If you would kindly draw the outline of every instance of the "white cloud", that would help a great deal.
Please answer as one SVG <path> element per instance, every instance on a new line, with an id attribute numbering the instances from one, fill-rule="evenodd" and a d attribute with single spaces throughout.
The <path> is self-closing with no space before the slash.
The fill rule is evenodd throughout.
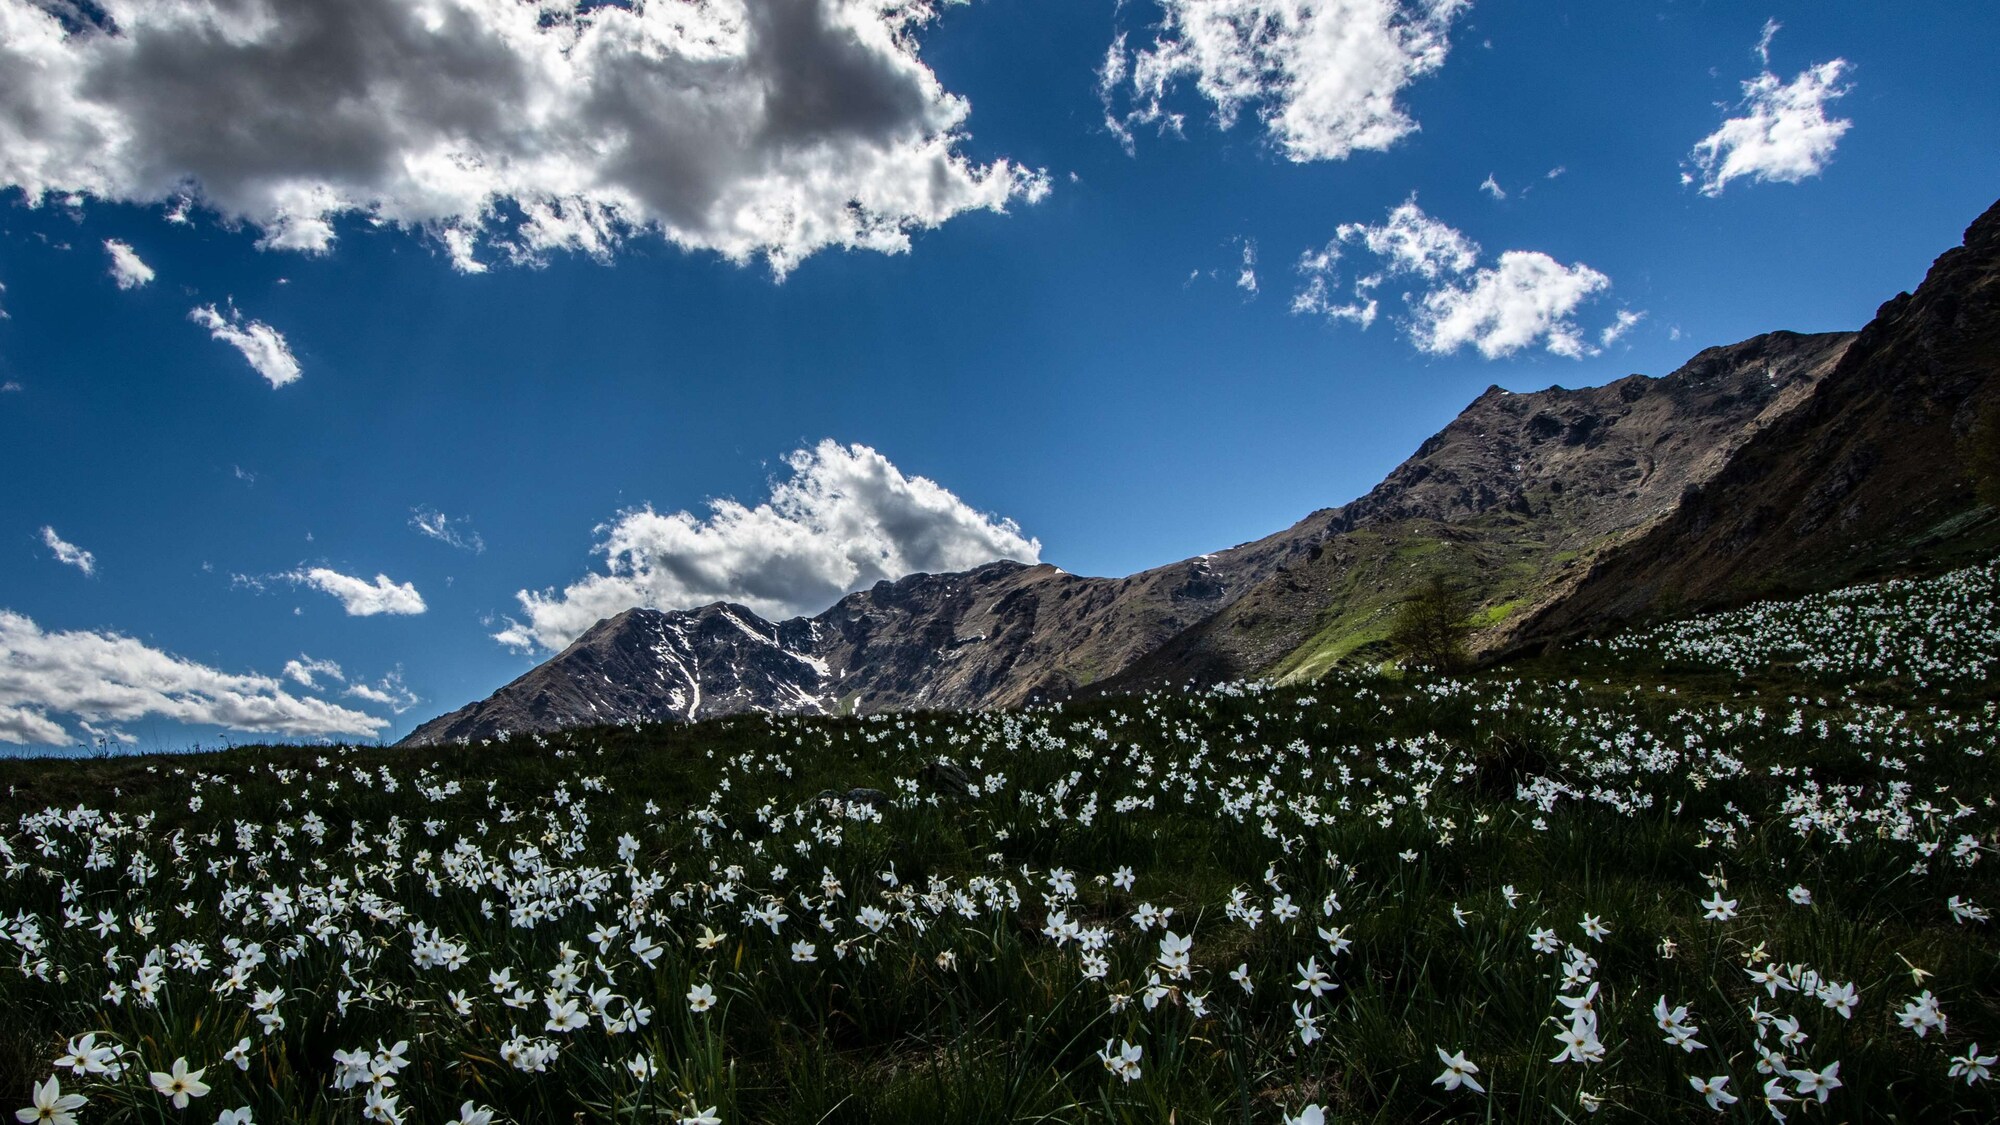
<path id="1" fill-rule="evenodd" d="M 663 515 L 649 508 L 627 511 L 596 529 L 606 568 L 560 590 L 517 593 L 526 621 L 510 621 L 495 639 L 520 650 L 560 649 L 602 619 L 634 607 L 689 608 L 721 600 L 738 602 L 769 619 L 820 611 L 846 593 L 913 573 L 958 571 L 1001 558 L 1036 563 L 1041 547 L 1012 521 L 980 513 L 930 479 L 905 475 L 872 447 L 825 441 L 787 457 L 790 476 L 773 484 L 770 500 L 751 508 L 731 500 L 712 500 L 706 519 L 684 511 Z"/>
<path id="2" fill-rule="evenodd" d="M 1254 240 L 1244 240 L 1241 261 L 1235 285 L 1254 297 L 1259 291 L 1259 283 L 1256 271 L 1257 257 L 1256 244 Z"/>
<path id="3" fill-rule="evenodd" d="M 1383 151 L 1419 126 L 1396 101 L 1403 88 L 1445 64 L 1451 22 L 1469 6 L 1469 0 L 1158 0 L 1163 17 L 1150 46 L 1128 52 L 1124 34 L 1113 43 L 1098 74 L 1107 125 L 1130 149 L 1132 128 L 1146 125 L 1178 134 L 1184 115 L 1166 108 L 1170 95 L 1186 80 L 1213 105 L 1219 126 L 1228 130 L 1247 107 L 1253 110 L 1289 160 L 1342 160 L 1355 151 Z"/>
<path id="4" fill-rule="evenodd" d="M 1335 240 L 1327 248 L 1328 253 L 1337 257 L 1340 246 L 1358 245 L 1372 254 L 1385 259 L 1390 271 L 1418 274 L 1427 279 L 1434 279 L 1445 273 L 1463 273 L 1476 265 L 1479 249 L 1477 244 L 1449 225 L 1428 216 L 1412 198 L 1391 211 L 1388 222 L 1378 225 L 1347 223 L 1337 227 Z"/>
<path id="5" fill-rule="evenodd" d="M 1508 193 L 1497 182 L 1494 176 L 1490 173 L 1479 186 L 1479 190 L 1486 191 L 1494 200 L 1504 200 L 1508 198 Z"/>
<path id="6" fill-rule="evenodd" d="M 1392 277 L 1415 280 L 1418 290 L 1404 295 L 1412 314 L 1406 327 L 1412 341 L 1424 352 L 1444 356 L 1471 345 L 1488 359 L 1510 355 L 1538 343 L 1552 354 L 1575 358 L 1591 353 L 1572 315 L 1581 304 L 1611 287 L 1608 277 L 1584 264 L 1565 266 L 1542 252 L 1511 250 L 1501 254 L 1495 266 L 1480 268 L 1481 247 L 1458 230 L 1424 213 L 1413 198 L 1394 208 L 1384 224 L 1342 223 L 1332 242 L 1302 255 L 1297 268 L 1304 282 L 1291 303 L 1293 313 L 1351 321 L 1367 329 L 1380 313 L 1374 293 Z M 1351 286 L 1352 299 L 1336 296 L 1340 263 L 1351 254 L 1366 254 L 1376 267 L 1359 275 Z"/>
<path id="7" fill-rule="evenodd" d="M 485 551 L 483 539 L 472 526 L 469 517 L 450 517 L 439 511 L 421 506 L 412 510 L 409 526 L 423 535 L 459 549 L 478 554 Z"/>
<path id="8" fill-rule="evenodd" d="M 1581 358 L 1588 351 L 1570 314 L 1585 300 L 1611 287 L 1608 277 L 1584 265 L 1564 266 L 1542 252 L 1508 251 L 1501 255 L 1497 268 L 1479 269 L 1466 282 L 1443 285 L 1427 293 L 1416 308 L 1411 337 L 1421 350 L 1443 356 L 1471 344 L 1487 359 L 1513 354 L 1540 341 L 1547 351 L 1568 358 Z"/>
<path id="9" fill-rule="evenodd" d="M 41 530 L 41 537 L 44 544 L 54 555 L 58 562 L 75 567 L 87 576 L 94 576 L 96 568 L 96 561 L 93 553 L 64 540 L 58 534 L 51 526 L 44 526 Z"/>
<path id="10" fill-rule="evenodd" d="M 339 664 L 332 661 L 318 660 L 301 653 L 300 658 L 287 661 L 283 669 L 284 677 L 308 689 L 318 689 L 320 685 L 316 682 L 315 676 L 323 675 L 344 684 L 346 678 Z"/>
<path id="11" fill-rule="evenodd" d="M 1619 309 L 1616 314 L 1614 323 L 1604 328 L 1600 336 L 1600 346 L 1608 347 L 1624 336 L 1646 316 L 1645 312 L 1634 312 L 1628 309 Z"/>
<path id="12" fill-rule="evenodd" d="M 1310 266 L 1302 264 L 1301 271 L 1308 275 L 1307 284 L 1295 295 L 1291 305 L 1291 312 L 1298 315 L 1320 315 L 1332 320 L 1347 320 L 1355 323 L 1365 330 L 1373 324 L 1379 313 L 1379 302 L 1358 292 L 1355 301 L 1343 302 L 1333 296 L 1331 287 L 1335 277 L 1329 272 L 1313 273 Z M 1314 255 L 1308 254 L 1307 260 L 1318 260 Z"/>
<path id="13" fill-rule="evenodd" d="M 300 378 L 300 367 L 284 337 L 269 325 L 253 319 L 246 321 L 233 306 L 224 315 L 212 304 L 190 310 L 189 319 L 210 331 L 213 338 L 236 348 L 259 374 L 275 388 L 284 386 Z"/>
<path id="14" fill-rule="evenodd" d="M 1003 159 L 977 165 L 960 151 L 970 104 L 944 89 L 918 55 L 917 33 L 935 17 L 936 0 L 713 0 L 624 4 L 517 0 L 116 0 L 103 8 L 33 0 L 0 0 L 0 73 L 21 77 L 0 87 L 0 185 L 19 187 L 32 199 L 72 192 L 118 201 L 168 204 L 184 219 L 189 202 L 258 228 L 265 248 L 326 252 L 344 216 L 428 232 L 458 270 L 479 271 L 478 247 L 521 261 L 561 248 L 603 256 L 640 232 L 742 261 L 761 253 L 779 273 L 825 246 L 901 252 L 912 234 L 969 210 L 994 210 L 1047 192 L 1048 178 Z"/>
<path id="15" fill-rule="evenodd" d="M 338 598 L 349 616 L 414 615 L 426 612 L 427 606 L 412 583 L 393 583 L 385 574 L 378 574 L 372 583 L 357 577 L 345 575 L 324 566 L 290 572 L 281 576 L 297 584 L 309 586 Z"/>
<path id="16" fill-rule="evenodd" d="M 383 719 L 316 699 L 292 696 L 276 678 L 252 674 L 229 674 L 157 650 L 133 639 L 106 632 L 45 632 L 29 617 L 0 609 L 0 741 L 38 745 L 68 743 L 72 736 L 53 716 L 71 716 L 81 723 L 129 722 L 150 717 L 258 733 L 297 736 L 372 736 L 388 725 Z"/>
<path id="17" fill-rule="evenodd" d="M 402 670 L 399 666 L 374 684 L 357 682 L 345 689 L 345 695 L 390 708 L 393 713 L 400 715 L 422 702 L 422 698 L 407 687 L 403 680 Z"/>
<path id="18" fill-rule="evenodd" d="M 1788 84 L 1767 69 L 1742 84 L 1743 97 L 1736 107 L 1742 115 L 1725 119 L 1720 128 L 1697 143 L 1688 157 L 1694 171 L 1682 173 L 1683 184 L 1699 183 L 1701 194 L 1718 197 L 1730 181 L 1747 177 L 1756 182 L 1796 183 L 1822 172 L 1852 121 L 1828 116 L 1827 106 L 1852 89 L 1840 80 L 1850 66 L 1845 59 L 1837 58 L 1802 71 Z M 1767 20 L 1755 52 L 1768 67 L 1770 42 L 1780 25 Z"/>
<path id="19" fill-rule="evenodd" d="M 1753 50 L 1758 57 L 1761 65 L 1768 67 L 1770 59 L 1769 54 L 1770 45 L 1776 34 L 1783 26 L 1773 18 L 1769 18 L 1764 24 L 1758 42 Z"/>
<path id="20" fill-rule="evenodd" d="M 104 240 L 103 246 L 111 260 L 109 273 L 120 290 L 127 290 L 143 286 L 153 281 L 156 275 L 155 270 L 142 260 L 131 245 L 116 239 Z"/>
<path id="21" fill-rule="evenodd" d="M 21 393 L 23 389 L 22 385 L 16 381 L 10 380 L 0 384 L 0 393 Z M 4 319 L 4 316 L 0 316 L 0 319 Z"/>

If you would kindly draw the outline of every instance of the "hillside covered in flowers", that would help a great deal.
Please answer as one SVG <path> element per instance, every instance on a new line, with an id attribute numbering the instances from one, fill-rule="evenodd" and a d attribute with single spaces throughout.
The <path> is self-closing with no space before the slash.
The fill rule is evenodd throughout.
<path id="1" fill-rule="evenodd" d="M 1341 674 L 1304 686 L 1241 685 L 1019 711 L 832 719 L 742 717 L 686 726 L 612 727 L 445 748 L 248 747 L 214 755 L 0 762 L 0 1094 L 22 1122 L 768 1122 L 1884 1121 L 2000 1119 L 2000 946 L 1991 923 L 2000 822 L 2000 696 L 1993 679 L 1999 570 L 1990 566 L 1673 623 L 1465 678 Z"/>

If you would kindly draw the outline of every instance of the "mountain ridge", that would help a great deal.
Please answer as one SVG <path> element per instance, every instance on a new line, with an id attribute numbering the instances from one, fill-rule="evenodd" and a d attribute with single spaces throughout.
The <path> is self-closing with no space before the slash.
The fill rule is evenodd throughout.
<path id="1" fill-rule="evenodd" d="M 1926 456 L 1963 439 L 2000 366 L 2000 212 L 1998 203 L 1968 229 L 1965 245 L 1942 255 L 1916 293 L 1894 297 L 1860 333 L 1773 332 L 1703 350 L 1667 376 L 1630 375 L 1598 386 L 1514 393 L 1492 385 L 1367 493 L 1259 539 L 1119 578 L 1078 577 L 1046 564 L 999 561 L 959 573 L 911 575 L 846 595 L 820 614 L 773 623 L 728 602 L 687 610 L 629 610 L 594 626 L 569 647 L 488 697 L 417 727 L 401 744 L 470 740 L 585 723 L 699 719 L 751 710 L 829 712 L 1008 707 L 1046 699 L 1254 676 L 1303 679 L 1379 652 L 1395 605 L 1416 580 L 1433 572 L 1457 577 L 1477 604 L 1475 650 L 1499 656 L 1675 608 L 1744 596 L 1843 549 L 1841 536 L 1913 536 L 1912 520 L 1956 544 L 1965 537 L 1936 527 L 1970 511 L 1970 484 L 1919 485 Z M 1773 521 L 1771 503 L 1805 504 L 1817 522 Z M 1701 561 L 1718 550 L 1735 558 L 1718 576 Z M 1899 402 L 1873 383 L 1886 382 L 1921 400 Z M 1796 530 L 1791 546 L 1772 546 L 1778 525 Z M 1821 574 L 1851 577 L 1861 564 L 1841 564 Z M 1858 504 L 1881 519 L 1842 516 Z"/>

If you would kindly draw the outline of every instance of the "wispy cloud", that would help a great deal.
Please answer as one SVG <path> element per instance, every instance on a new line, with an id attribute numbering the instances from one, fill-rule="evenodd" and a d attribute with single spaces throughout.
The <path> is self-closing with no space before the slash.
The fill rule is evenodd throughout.
<path id="1" fill-rule="evenodd" d="M 225 314 L 212 304 L 190 310 L 189 319 L 210 331 L 213 338 L 234 347 L 274 389 L 295 382 L 300 377 L 301 369 L 284 336 L 269 325 L 254 319 L 247 320 L 232 305 Z"/>
<path id="2" fill-rule="evenodd" d="M 96 572 L 96 561 L 93 553 L 65 540 L 50 526 L 43 526 L 40 532 L 43 543 L 53 554 L 57 561 L 76 568 L 87 576 L 94 576 Z"/>
<path id="3" fill-rule="evenodd" d="M 319 660 L 301 653 L 299 658 L 287 661 L 283 669 L 284 677 L 307 689 L 319 689 L 316 676 L 326 676 L 335 681 L 344 683 L 346 678 L 339 664 L 328 660 Z"/>
<path id="4" fill-rule="evenodd" d="M 437 510 L 420 506 L 412 510 L 409 526 L 423 535 L 458 549 L 478 554 L 485 552 L 485 543 L 479 533 L 473 528 L 470 517 L 450 517 Z"/>
<path id="5" fill-rule="evenodd" d="M 412 583 L 394 583 L 386 574 L 378 574 L 372 582 L 324 567 L 303 568 L 278 577 L 318 590 L 338 598 L 349 616 L 416 615 L 426 612 L 427 605 Z"/>
<path id="6" fill-rule="evenodd" d="M 395 714 L 401 715 L 422 702 L 422 698 L 405 684 L 402 669 L 398 667 L 374 683 L 355 682 L 346 688 L 343 695 L 387 707 Z"/>

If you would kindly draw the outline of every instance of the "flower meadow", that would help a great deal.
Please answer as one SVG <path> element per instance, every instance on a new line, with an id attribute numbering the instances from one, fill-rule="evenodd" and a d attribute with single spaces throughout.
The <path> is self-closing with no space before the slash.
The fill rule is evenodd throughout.
<path id="1" fill-rule="evenodd" d="M 606 727 L 457 748 L 251 747 L 203 755 L 0 762 L 0 1093 L 21 1122 L 782 1122 L 1881 1121 L 2000 1120 L 2000 948 L 1992 924 L 2000 803 L 1990 598 L 1964 593 L 1992 569 L 1737 612 L 1464 678 L 1339 674 L 1305 686 L 1236 685 L 994 713 L 818 718 L 749 716 L 691 726 Z M 1843 634 L 1829 619 L 1871 634 L 1802 669 Z"/>

